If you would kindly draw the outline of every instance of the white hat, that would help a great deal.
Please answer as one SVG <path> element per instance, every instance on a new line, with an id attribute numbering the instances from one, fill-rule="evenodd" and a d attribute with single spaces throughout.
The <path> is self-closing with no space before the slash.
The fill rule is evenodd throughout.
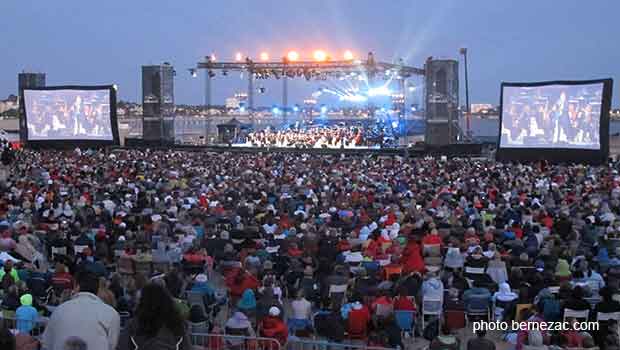
<path id="1" fill-rule="evenodd" d="M 123 235 L 119 236 L 118 241 L 126 241 L 126 240 L 125 236 L 121 236 Z"/>
<path id="2" fill-rule="evenodd" d="M 269 315 L 272 316 L 276 317 L 280 315 L 280 309 L 278 307 L 272 306 L 269 310 Z"/>
<path id="3" fill-rule="evenodd" d="M 201 273 L 196 276 L 196 280 L 197 282 L 204 283 L 208 281 L 208 279 L 206 275 Z"/>

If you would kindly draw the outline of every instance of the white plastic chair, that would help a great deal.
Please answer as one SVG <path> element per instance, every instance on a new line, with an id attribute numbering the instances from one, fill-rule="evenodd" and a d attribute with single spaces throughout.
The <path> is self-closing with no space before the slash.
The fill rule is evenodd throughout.
<path id="1" fill-rule="evenodd" d="M 566 322 L 568 318 L 585 319 L 587 320 L 589 315 L 590 310 L 578 310 L 568 309 L 568 308 L 564 310 L 563 321 Z"/>
<path id="2" fill-rule="evenodd" d="M 74 248 L 75 253 L 78 254 L 80 254 L 89 246 L 85 245 L 75 245 Z"/>
<path id="3" fill-rule="evenodd" d="M 65 247 L 51 247 L 51 253 L 53 258 L 56 255 L 67 255 L 67 248 Z"/>
<path id="4" fill-rule="evenodd" d="M 485 274 L 485 269 L 483 268 L 469 267 L 465 267 L 465 273 L 470 274 Z"/>

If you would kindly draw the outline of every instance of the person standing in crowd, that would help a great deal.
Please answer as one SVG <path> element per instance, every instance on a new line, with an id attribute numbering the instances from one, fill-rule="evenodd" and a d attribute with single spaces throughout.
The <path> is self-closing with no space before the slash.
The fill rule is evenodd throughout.
<path id="1" fill-rule="evenodd" d="M 191 345 L 184 322 L 174 303 L 173 299 L 166 289 L 160 285 L 153 283 L 149 283 L 143 288 L 141 297 L 138 305 L 136 309 L 136 314 L 133 320 L 131 320 L 127 330 L 127 334 L 120 344 L 121 350 L 128 349 L 168 349 L 191 350 Z"/>
<path id="2" fill-rule="evenodd" d="M 42 339 L 44 349 L 62 349 L 67 339 L 77 334 L 83 338 L 87 345 L 89 350 L 114 350 L 118 342 L 120 330 L 120 316 L 113 308 L 103 302 L 96 296 L 99 286 L 99 280 L 96 275 L 88 272 L 80 272 L 77 278 L 76 295 L 70 300 L 60 305 L 53 313 L 45 329 Z"/>
<path id="3" fill-rule="evenodd" d="M 12 260 L 6 260 L 3 267 L 0 271 L 0 281 L 4 278 L 5 274 L 7 274 L 12 277 L 14 282 L 16 283 L 21 280 L 20 279 L 18 272 L 14 267 L 13 262 Z"/>
<path id="4" fill-rule="evenodd" d="M 263 318 L 260 323 L 259 327 L 260 331 L 260 336 L 269 338 L 273 338 L 277 340 L 281 346 L 285 346 L 288 338 L 288 330 L 286 325 L 280 317 L 281 312 L 278 307 L 273 306 L 269 310 L 269 315 Z"/>
<path id="5" fill-rule="evenodd" d="M 17 325 L 17 329 L 22 333 L 30 333 L 35 326 L 37 321 L 39 317 L 37 310 L 32 306 L 33 298 L 31 294 L 25 294 L 20 297 L 21 306 L 17 308 L 16 313 Z"/>

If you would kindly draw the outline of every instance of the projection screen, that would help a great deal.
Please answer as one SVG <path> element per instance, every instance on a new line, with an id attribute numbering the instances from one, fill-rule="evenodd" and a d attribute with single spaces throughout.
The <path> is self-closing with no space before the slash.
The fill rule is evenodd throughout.
<path id="1" fill-rule="evenodd" d="M 96 141 L 113 141 L 116 129 L 113 124 L 115 117 L 113 98 L 113 90 L 108 87 L 95 88 L 91 87 L 59 88 L 25 89 L 23 93 L 26 117 L 27 137 L 28 141 L 69 140 Z"/>

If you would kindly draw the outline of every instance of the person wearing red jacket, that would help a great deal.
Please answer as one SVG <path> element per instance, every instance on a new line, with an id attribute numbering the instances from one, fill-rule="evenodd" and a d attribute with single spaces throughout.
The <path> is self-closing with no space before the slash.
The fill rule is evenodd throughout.
<path id="1" fill-rule="evenodd" d="M 368 326 L 371 319 L 370 313 L 367 307 L 359 302 L 352 303 L 352 309 L 348 312 L 347 327 L 348 333 L 353 337 L 366 337 L 368 330 Z"/>
<path id="2" fill-rule="evenodd" d="M 421 252 L 421 247 L 417 238 L 410 241 L 403 252 L 402 259 L 403 269 L 403 273 L 406 274 L 416 271 L 416 272 L 425 273 L 425 264 Z"/>
<path id="3" fill-rule="evenodd" d="M 427 246 L 442 245 L 442 240 L 438 233 L 437 229 L 432 229 L 429 234 L 425 235 L 422 242 L 425 247 Z"/>
<path id="4" fill-rule="evenodd" d="M 288 327 L 280 317 L 280 310 L 277 306 L 272 306 L 269 310 L 268 316 L 264 317 L 261 321 L 259 325 L 259 332 L 260 336 L 268 338 L 273 338 L 277 340 L 282 347 L 286 343 L 288 338 Z"/>

